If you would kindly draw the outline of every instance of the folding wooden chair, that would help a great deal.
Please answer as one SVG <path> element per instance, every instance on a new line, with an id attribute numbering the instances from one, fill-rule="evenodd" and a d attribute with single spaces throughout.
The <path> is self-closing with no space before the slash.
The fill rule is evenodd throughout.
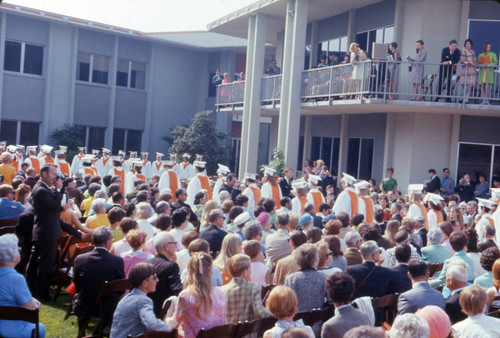
<path id="1" fill-rule="evenodd" d="M 392 325 L 393 322 L 397 314 L 397 305 L 399 297 L 398 293 L 394 294 L 388 295 L 378 298 L 371 298 L 372 302 L 372 306 L 374 310 L 380 308 L 384 308 L 385 312 L 385 321 Z"/>
<path id="2" fill-rule="evenodd" d="M 16 320 L 29 322 L 35 324 L 35 329 L 33 329 L 31 337 L 37 338 L 40 337 L 39 326 L 39 308 L 31 310 L 20 306 L 0 306 L 0 319 L 5 320 Z"/>
<path id="3" fill-rule="evenodd" d="M 224 325 L 216 326 L 209 329 L 204 329 L 202 328 L 199 332 L 196 337 L 199 338 L 213 338 L 215 337 L 234 338 L 238 337 L 236 335 L 238 330 L 238 326 L 233 324 L 226 324 Z"/>
<path id="4" fill-rule="evenodd" d="M 171 300 L 166 300 L 163 305 L 161 310 L 159 314 L 159 318 L 162 319 L 165 317 L 171 305 Z"/>
<path id="5" fill-rule="evenodd" d="M 16 220 L 10 219 L 3 219 L 5 220 L 0 220 L 0 227 L 4 227 L 13 226 L 15 227 L 17 224 L 17 218 Z"/>
<path id="6" fill-rule="evenodd" d="M 427 264 L 427 267 L 429 272 L 429 276 L 431 276 L 431 277 L 436 273 L 442 270 L 444 264 L 442 263 L 438 264 Z"/>
<path id="7" fill-rule="evenodd" d="M 295 315 L 293 319 L 294 321 L 297 320 L 302 319 L 305 325 L 311 326 L 317 322 L 322 321 L 328 318 L 333 308 L 329 307 L 324 307 L 326 308 L 318 309 L 314 309 L 310 311 L 306 311 L 300 312 Z"/>

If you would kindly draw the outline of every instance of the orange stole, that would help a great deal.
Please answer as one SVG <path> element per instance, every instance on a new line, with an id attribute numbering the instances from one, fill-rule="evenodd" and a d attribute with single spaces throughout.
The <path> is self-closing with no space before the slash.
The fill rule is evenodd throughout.
<path id="1" fill-rule="evenodd" d="M 58 162 L 58 165 L 61 172 L 65 174 L 65 175 L 69 177 L 70 175 L 70 167 L 68 163 L 67 162 L 63 163 L 62 162 Z"/>
<path id="2" fill-rule="evenodd" d="M 253 193 L 255 202 L 255 206 L 261 198 L 261 192 L 259 188 L 250 186 L 249 187 Z"/>
<path id="3" fill-rule="evenodd" d="M 299 215 L 299 217 L 303 215 L 304 213 L 304 207 L 307 203 L 307 197 L 305 197 L 297 196 L 297 197 L 299 200 L 301 204 L 301 215 Z"/>
<path id="4" fill-rule="evenodd" d="M 311 192 L 316 210 L 319 212 L 319 207 L 323 200 L 322 197 L 321 192 L 317 191 L 318 192 Z"/>
<path id="5" fill-rule="evenodd" d="M 374 219 L 374 207 L 372 199 L 369 197 L 364 196 L 360 198 L 365 202 L 366 216 L 365 223 L 369 224 L 373 223 Z"/>
<path id="6" fill-rule="evenodd" d="M 212 198 L 212 193 L 210 189 L 210 186 L 208 176 L 204 176 L 198 175 L 198 177 L 200 181 L 202 188 L 203 189 L 207 191 L 208 199 L 211 200 Z"/>
<path id="7" fill-rule="evenodd" d="M 107 157 L 102 157 L 102 162 L 104 166 L 106 165 L 110 157 L 109 156 Z"/>
<path id="8" fill-rule="evenodd" d="M 271 184 L 272 190 L 273 199 L 275 200 L 276 206 L 277 209 L 281 208 L 280 199 L 280 188 L 278 184 L 272 184 L 270 181 L 269 183 Z"/>
<path id="9" fill-rule="evenodd" d="M 116 176 L 120 176 L 122 181 L 122 182 L 120 186 L 120 192 L 124 193 L 124 185 L 125 179 L 124 174 L 125 176 L 125 171 L 123 170 L 120 171 L 115 168 L 113 168 L 114 174 Z"/>
<path id="10" fill-rule="evenodd" d="M 176 192 L 178 188 L 177 181 L 177 175 L 174 171 L 170 171 L 169 169 L 168 173 L 169 177 L 170 189 L 172 193 L 174 204 L 177 200 L 175 193 Z"/>
<path id="11" fill-rule="evenodd" d="M 16 173 L 17 175 L 17 171 L 19 170 L 19 162 L 16 160 L 12 159 L 11 161 L 11 165 L 16 169 Z"/>
<path id="12" fill-rule="evenodd" d="M 183 162 L 182 164 L 184 169 L 187 169 L 185 168 L 191 164 L 189 162 L 185 163 Z"/>
<path id="13" fill-rule="evenodd" d="M 419 207 L 421 213 L 425 220 L 425 229 L 428 230 L 429 230 L 429 227 L 427 213 L 425 206 L 424 206 L 420 204 L 414 203 L 415 205 Z"/>
<path id="14" fill-rule="evenodd" d="M 85 175 L 88 175 L 89 174 L 93 176 L 97 175 L 97 170 L 96 172 L 95 168 L 89 167 L 85 167 L 84 169 L 83 167 Z"/>
<path id="15" fill-rule="evenodd" d="M 442 211 L 438 211 L 433 209 L 433 211 L 436 215 L 437 219 L 437 224 L 441 223 L 442 221 L 443 223 L 443 216 L 441 212 Z"/>
<path id="16" fill-rule="evenodd" d="M 155 163 L 155 165 L 157 170 L 161 170 L 160 169 L 162 165 L 162 161 L 159 162 L 159 164 L 157 160 Z"/>
<path id="17" fill-rule="evenodd" d="M 351 213 L 350 217 L 352 218 L 353 215 L 357 213 L 358 213 L 358 195 L 354 192 L 348 190 L 344 190 L 349 194 L 350 198 L 351 204 Z"/>
<path id="18" fill-rule="evenodd" d="M 40 164 L 39 159 L 34 157 L 30 157 L 30 160 L 33 168 L 36 170 L 37 174 L 41 173 L 40 172 Z"/>
<path id="19" fill-rule="evenodd" d="M 141 174 L 135 174 L 135 176 L 139 179 L 143 180 L 145 183 L 146 181 L 145 175 Z"/>
<path id="20" fill-rule="evenodd" d="M 45 163 L 49 163 L 54 164 L 54 159 L 50 157 L 45 157 L 45 159 L 44 157 Z"/>

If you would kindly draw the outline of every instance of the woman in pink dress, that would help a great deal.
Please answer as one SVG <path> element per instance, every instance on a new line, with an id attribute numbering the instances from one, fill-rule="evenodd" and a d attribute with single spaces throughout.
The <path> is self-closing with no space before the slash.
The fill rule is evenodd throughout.
<path id="1" fill-rule="evenodd" d="M 226 299 L 224 293 L 217 287 L 213 287 L 210 279 L 212 271 L 212 258 L 209 254 L 202 252 L 198 252 L 193 255 L 190 260 L 188 266 L 188 272 L 183 291 L 179 294 L 175 317 L 179 324 L 178 333 L 178 337 L 194 338 L 202 328 L 207 329 L 217 326 L 226 324 Z"/>
<path id="2" fill-rule="evenodd" d="M 220 94 L 220 96 L 221 100 L 225 103 L 227 103 L 231 102 L 230 93 L 231 95 L 231 86 L 227 85 L 223 85 L 225 84 L 229 84 L 231 82 L 228 73 L 224 73 L 222 83 Z"/>
<path id="3" fill-rule="evenodd" d="M 124 269 L 125 275 L 128 279 L 128 275 L 132 267 L 137 264 L 144 262 L 154 257 L 153 255 L 147 252 L 143 251 L 143 249 L 145 246 L 147 234 L 141 230 L 131 230 L 126 234 L 126 239 L 130 245 L 132 249 L 126 252 L 121 255 L 124 261 Z"/>
<path id="4" fill-rule="evenodd" d="M 470 94 L 471 88 L 475 85 L 476 81 L 476 71 L 477 59 L 474 50 L 472 50 L 472 40 L 466 39 L 464 45 L 465 48 L 461 51 L 461 57 L 460 61 L 463 66 L 461 75 L 460 80 L 461 84 L 464 86 L 466 103 L 468 102 L 468 98 Z"/>

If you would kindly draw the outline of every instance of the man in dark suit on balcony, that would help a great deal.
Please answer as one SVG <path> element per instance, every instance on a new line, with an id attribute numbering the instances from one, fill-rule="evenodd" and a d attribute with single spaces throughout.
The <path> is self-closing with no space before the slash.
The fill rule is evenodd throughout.
<path id="1" fill-rule="evenodd" d="M 441 63 L 439 73 L 438 92 L 437 90 L 438 97 L 434 100 L 437 102 L 442 91 L 445 80 L 446 82 L 447 92 L 447 96 L 451 96 L 451 83 L 453 75 L 456 73 L 456 64 L 458 64 L 460 60 L 460 52 L 457 48 L 457 40 L 451 40 L 448 47 L 443 48 L 441 58 Z M 447 97 L 445 102 L 451 102 L 451 98 Z"/>

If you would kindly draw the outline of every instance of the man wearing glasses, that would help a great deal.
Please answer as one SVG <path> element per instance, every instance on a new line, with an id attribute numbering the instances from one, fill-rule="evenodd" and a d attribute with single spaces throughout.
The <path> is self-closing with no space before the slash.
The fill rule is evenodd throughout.
<path id="1" fill-rule="evenodd" d="M 25 210 L 21 203 L 14 201 L 15 197 L 15 192 L 11 186 L 6 184 L 0 185 L 0 220 L 17 220 L 19 215 Z"/>

